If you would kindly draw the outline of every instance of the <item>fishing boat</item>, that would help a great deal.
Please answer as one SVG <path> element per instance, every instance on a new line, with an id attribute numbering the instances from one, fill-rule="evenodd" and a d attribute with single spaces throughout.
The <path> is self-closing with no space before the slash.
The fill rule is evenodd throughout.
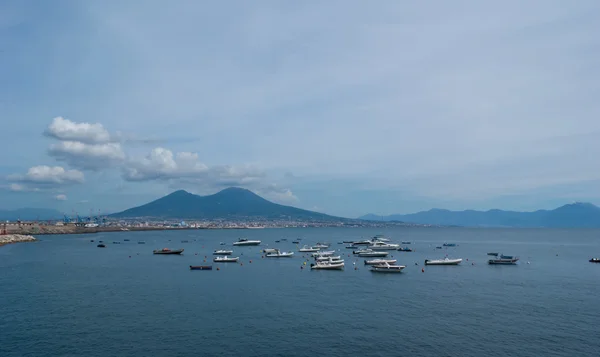
<path id="1" fill-rule="evenodd" d="M 107 246 L 105 244 L 101 243 L 96 246 L 100 248 L 104 248 Z"/>
<path id="2" fill-rule="evenodd" d="M 282 252 L 278 250 L 275 252 L 273 252 L 265 255 L 265 257 L 272 258 L 280 258 L 289 257 L 293 257 L 294 253 L 292 252 Z"/>
<path id="3" fill-rule="evenodd" d="M 490 256 L 497 256 L 500 254 L 497 252 L 488 252 L 487 255 Z"/>
<path id="4" fill-rule="evenodd" d="M 231 250 L 215 250 L 213 253 L 213 255 L 230 255 L 234 252 Z"/>
<path id="5" fill-rule="evenodd" d="M 410 248 L 406 247 L 402 247 L 397 249 L 399 251 L 406 252 L 410 252 L 414 251 Z"/>
<path id="6" fill-rule="evenodd" d="M 401 247 L 397 244 L 394 244 L 377 241 L 376 241 L 367 247 L 370 249 L 375 250 L 396 250 Z"/>
<path id="7" fill-rule="evenodd" d="M 341 260 L 341 256 L 316 256 L 315 259 L 316 261 L 320 261 Z"/>
<path id="8" fill-rule="evenodd" d="M 304 246 L 297 251 L 302 252 L 317 252 L 321 249 L 319 248 L 317 248 L 306 246 L 306 245 Z"/>
<path id="9" fill-rule="evenodd" d="M 442 259 L 432 260 L 426 259 L 425 261 L 425 265 L 457 265 L 461 263 L 463 259 L 450 259 L 446 257 L 447 258 Z"/>
<path id="10" fill-rule="evenodd" d="M 394 264 L 398 261 L 395 259 L 374 259 L 370 260 L 364 260 L 364 264 L 367 265 L 379 265 L 387 263 L 390 264 Z"/>
<path id="11" fill-rule="evenodd" d="M 360 257 L 385 257 L 389 255 L 389 253 L 384 251 L 379 251 L 365 250 L 361 250 L 363 251 L 352 252 L 355 254 L 359 256 Z"/>
<path id="12" fill-rule="evenodd" d="M 232 257 L 224 256 L 221 256 L 213 258 L 213 262 L 228 263 L 238 262 L 239 258 L 240 257 Z"/>
<path id="13" fill-rule="evenodd" d="M 342 262 L 323 262 L 311 263 L 311 269 L 320 270 L 343 270 L 345 264 L 342 260 Z"/>
<path id="14" fill-rule="evenodd" d="M 253 240 L 243 239 L 239 239 L 238 241 L 233 243 L 234 246 L 256 246 L 261 244 L 261 241 L 259 240 Z"/>
<path id="15" fill-rule="evenodd" d="M 589 261 L 589 262 L 594 263 L 600 263 L 600 258 L 591 258 Z"/>
<path id="16" fill-rule="evenodd" d="M 190 265 L 190 270 L 212 270 L 212 266 L 194 266 Z"/>
<path id="17" fill-rule="evenodd" d="M 178 255 L 180 254 L 185 250 L 183 249 L 172 250 L 168 248 L 164 248 L 162 249 L 153 251 L 153 254 L 173 254 Z"/>
<path id="18" fill-rule="evenodd" d="M 443 243 L 443 246 L 448 247 L 454 247 L 457 245 L 454 243 Z"/>
<path id="19" fill-rule="evenodd" d="M 399 265 L 392 265 L 388 263 L 384 263 L 384 264 L 375 265 L 371 266 L 371 270 L 372 272 L 393 273 L 401 273 L 405 266 Z"/>
<path id="20" fill-rule="evenodd" d="M 501 259 L 490 259 L 488 260 L 488 264 L 493 265 L 515 265 L 519 259 L 517 258 L 512 258 L 508 259 L 504 258 L 499 258 Z"/>
<path id="21" fill-rule="evenodd" d="M 334 250 L 330 251 L 321 251 L 315 252 L 311 254 L 313 257 L 324 256 L 331 256 L 336 253 L 335 252 Z"/>

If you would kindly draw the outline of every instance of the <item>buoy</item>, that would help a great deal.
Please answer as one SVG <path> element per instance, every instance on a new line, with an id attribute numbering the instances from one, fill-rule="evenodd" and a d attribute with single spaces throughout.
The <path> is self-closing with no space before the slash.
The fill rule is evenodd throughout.
<path id="1" fill-rule="evenodd" d="M 252 260 L 250 260 L 249 263 L 252 263 Z"/>
<path id="2" fill-rule="evenodd" d="M 243 266 L 243 263 L 240 263 L 241 266 Z"/>
<path id="3" fill-rule="evenodd" d="M 468 257 L 466 260 L 467 261 L 469 261 Z"/>
<path id="4" fill-rule="evenodd" d="M 306 261 L 302 264 L 306 265 Z"/>
<path id="5" fill-rule="evenodd" d="M 204 262 L 206 262 L 206 259 L 204 259 Z"/>
<path id="6" fill-rule="evenodd" d="M 128 257 L 131 258 L 131 256 Z"/>
<path id="7" fill-rule="evenodd" d="M 217 269 L 217 271 L 221 269 L 218 267 L 217 267 L 216 271 Z"/>
<path id="8" fill-rule="evenodd" d="M 305 267 L 301 266 L 300 269 L 303 270 L 303 268 Z"/>
<path id="9" fill-rule="evenodd" d="M 207 256 L 203 257 L 206 258 L 207 258 Z"/>
<path id="10" fill-rule="evenodd" d="M 356 268 L 355 266 L 354 270 L 358 270 L 357 266 Z"/>
<path id="11" fill-rule="evenodd" d="M 472 265 L 474 265 L 474 262 L 472 262 Z"/>
<path id="12" fill-rule="evenodd" d="M 422 268 L 422 272 L 424 273 L 424 268 Z"/>

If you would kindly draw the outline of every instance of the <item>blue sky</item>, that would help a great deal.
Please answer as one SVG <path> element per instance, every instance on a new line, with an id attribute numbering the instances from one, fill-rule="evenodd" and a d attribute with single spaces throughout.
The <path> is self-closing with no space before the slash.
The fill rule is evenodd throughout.
<path id="1" fill-rule="evenodd" d="M 596 1 L 450 1 L 413 2 L 391 1 L 236 1 L 222 2 L 172 1 L 56 1 L 50 2 L 6 0 L 0 2 L 0 153 L 0 208 L 53 207 L 65 212 L 114 211 L 141 204 L 180 188 L 207 195 L 230 185 L 246 187 L 274 201 L 343 216 L 404 213 L 432 208 L 533 210 L 578 201 L 600 203 L 600 70 L 600 3 Z"/>

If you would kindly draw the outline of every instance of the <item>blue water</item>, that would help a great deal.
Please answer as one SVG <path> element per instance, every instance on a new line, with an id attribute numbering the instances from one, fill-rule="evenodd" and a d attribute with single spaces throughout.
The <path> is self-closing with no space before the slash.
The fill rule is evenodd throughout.
<path id="1" fill-rule="evenodd" d="M 600 255 L 600 230 L 400 229 L 383 230 L 322 228 L 316 229 L 212 230 L 153 232 L 125 232 L 90 235 L 41 236 L 41 242 L 16 244 L 0 248 L 0 356 L 437 356 L 598 356 L 600 352 L 600 298 L 600 264 L 588 263 L 589 258 Z M 327 241 L 346 255 L 346 271 L 312 271 L 300 268 L 304 260 L 300 254 L 290 259 L 262 259 L 259 247 L 233 248 L 243 264 L 219 264 L 220 271 L 190 271 L 188 265 L 203 264 L 205 254 L 210 265 L 211 253 L 223 241 L 229 244 L 242 236 L 261 239 L 264 245 L 296 250 L 291 241 L 301 236 L 303 245 Z M 369 237 L 382 232 L 396 241 L 411 240 L 415 253 L 392 252 L 406 268 L 403 274 L 373 274 L 354 258 L 337 241 Z M 487 266 L 488 250 L 521 256 L 519 266 Z M 421 273 L 423 259 L 447 256 L 465 258 L 461 266 L 429 266 Z M 151 250 L 165 247 L 186 249 L 183 256 L 155 256 Z M 434 249 L 445 241 L 459 244 L 456 248 Z M 105 240 L 107 249 L 96 248 L 97 240 Z M 279 238 L 288 238 L 288 242 L 274 243 Z"/>

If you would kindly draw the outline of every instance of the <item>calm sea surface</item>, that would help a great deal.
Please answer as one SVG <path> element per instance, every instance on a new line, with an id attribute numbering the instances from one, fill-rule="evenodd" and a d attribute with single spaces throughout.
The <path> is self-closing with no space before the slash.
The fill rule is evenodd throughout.
<path id="1" fill-rule="evenodd" d="M 600 256 L 600 230 L 412 229 L 368 230 L 370 229 L 315 229 L 206 230 L 155 232 L 126 232 L 89 235 L 41 236 L 41 242 L 0 246 L 0 356 L 410 356 L 600 356 L 600 265 L 587 262 L 592 256 Z M 381 232 L 395 241 L 411 241 L 415 252 L 392 252 L 406 268 L 403 274 L 373 274 L 338 241 L 370 237 Z M 346 271 L 312 271 L 300 268 L 305 260 L 299 252 L 292 259 L 263 259 L 259 250 L 267 246 L 296 251 L 291 241 L 300 237 L 303 245 L 326 241 L 346 255 Z M 241 237 L 263 240 L 262 247 L 233 248 L 242 264 L 219 264 L 220 271 L 189 271 L 189 265 L 210 264 L 212 250 L 222 248 L 218 242 L 232 243 Z M 487 266 L 486 261 L 489 250 L 522 258 L 518 266 Z M 441 258 L 446 255 L 465 259 L 461 266 L 429 266 L 422 272 L 424 258 Z M 156 256 L 151 250 L 165 247 L 186 249 L 182 256 Z M 459 244 L 456 248 L 434 249 L 445 241 Z M 107 249 L 96 248 L 98 239 L 107 243 Z M 288 242 L 274 243 L 284 237 Z"/>

